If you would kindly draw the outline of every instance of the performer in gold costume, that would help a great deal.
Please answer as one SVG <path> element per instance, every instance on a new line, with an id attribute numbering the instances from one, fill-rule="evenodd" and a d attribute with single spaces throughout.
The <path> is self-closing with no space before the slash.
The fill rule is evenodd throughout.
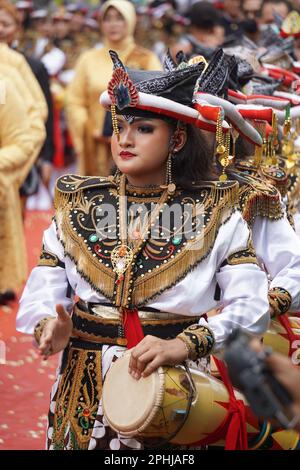
<path id="1" fill-rule="evenodd" d="M 103 5 L 101 12 L 102 17 L 101 26 L 104 39 L 104 48 L 94 48 L 82 54 L 75 68 L 75 76 L 67 91 L 66 108 L 68 125 L 78 157 L 78 170 L 81 175 L 108 175 L 112 163 L 109 145 L 109 139 L 105 134 L 104 126 L 106 113 L 99 103 L 98 97 L 106 88 L 111 75 L 111 64 L 108 51 L 112 49 L 116 50 L 125 65 L 133 68 L 147 70 L 161 70 L 161 65 L 158 59 L 152 52 L 138 46 L 134 41 L 133 35 L 136 22 L 136 14 L 132 3 L 122 0 L 110 0 Z"/>
<path id="2" fill-rule="evenodd" d="M 1 246 L 1 261 L 0 291 L 20 289 L 26 279 L 27 273 L 25 238 L 24 239 L 21 205 L 19 193 L 19 189 L 29 169 L 29 163 L 33 163 L 32 155 L 35 153 L 34 140 L 31 135 L 31 130 L 26 107 L 14 86 L 0 75 L 2 92 L 5 87 L 5 102 L 0 103 L 0 116 L 1 124 L 0 141 L 1 145 L 0 156 L 0 189 L 1 193 L 0 216 Z"/>
<path id="3" fill-rule="evenodd" d="M 2 119 L 1 130 L 1 174 L 3 197 L 1 204 L 1 224 L 2 256 L 0 286 L 0 296 L 8 291 L 15 291 L 21 288 L 27 276 L 27 265 L 25 243 L 22 222 L 22 216 L 19 192 L 21 186 L 38 156 L 45 139 L 45 122 L 47 115 L 47 105 L 39 85 L 25 59 L 23 55 L 11 49 L 5 42 L 0 42 L 0 53 L 1 59 L 0 72 L 2 100 L 0 107 Z M 15 30 L 16 26 L 14 18 L 15 12 L 14 8 L 5 1 L 0 1 L 0 20 L 6 24 L 2 36 L 2 41 L 8 40 L 9 36 L 7 29 Z"/>

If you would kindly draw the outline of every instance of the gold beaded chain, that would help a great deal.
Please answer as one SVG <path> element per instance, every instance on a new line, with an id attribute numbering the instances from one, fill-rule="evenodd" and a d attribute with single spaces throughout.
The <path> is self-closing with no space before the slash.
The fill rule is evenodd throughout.
<path id="1" fill-rule="evenodd" d="M 217 155 L 221 155 L 225 153 L 226 148 L 224 144 L 224 137 L 222 127 L 223 116 L 221 111 L 220 109 L 218 116 L 216 128 L 216 144 L 217 142 L 216 153 Z"/>
<path id="2" fill-rule="evenodd" d="M 112 121 L 113 132 L 117 135 L 117 139 L 119 140 L 120 136 L 119 128 L 117 118 L 116 111 L 116 107 L 115 105 L 111 105 L 110 107 L 111 111 L 111 115 Z"/>
<path id="3" fill-rule="evenodd" d="M 119 189 L 119 205 L 119 222 L 118 226 L 120 243 L 113 250 L 111 254 L 111 259 L 113 270 L 117 275 L 116 285 L 118 285 L 123 281 L 125 273 L 147 240 L 146 238 L 149 233 L 150 228 L 159 214 L 161 209 L 170 196 L 167 187 L 163 192 L 155 208 L 148 217 L 147 223 L 143 224 L 144 228 L 141 233 L 138 234 L 138 239 L 134 246 L 133 243 L 129 245 L 128 240 L 127 213 L 126 188 L 126 175 L 121 175 Z"/>
<path id="4" fill-rule="evenodd" d="M 278 166 L 278 162 L 277 153 L 279 144 L 278 135 L 278 118 L 276 114 L 276 113 L 273 112 L 272 117 L 272 165 Z"/>
<path id="5" fill-rule="evenodd" d="M 225 144 L 224 146 L 225 150 L 223 154 L 219 156 L 219 161 L 222 166 L 222 173 L 219 177 L 219 181 L 226 181 L 228 178 L 226 173 L 226 169 L 229 165 L 230 161 L 229 157 L 230 149 L 230 141 L 231 139 L 230 130 L 228 130 L 225 137 Z"/>

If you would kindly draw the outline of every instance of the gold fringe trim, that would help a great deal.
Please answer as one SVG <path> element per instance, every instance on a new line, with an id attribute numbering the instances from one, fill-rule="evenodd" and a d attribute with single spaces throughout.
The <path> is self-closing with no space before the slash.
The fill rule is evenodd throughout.
<path id="1" fill-rule="evenodd" d="M 90 188 L 101 187 L 115 186 L 114 178 L 113 176 L 103 177 L 84 177 L 77 175 L 68 174 L 60 177 L 56 182 L 54 198 L 54 209 L 63 209 L 69 204 L 73 207 L 79 204 L 83 199 L 83 191 L 84 191 Z"/>
<path id="2" fill-rule="evenodd" d="M 212 213 L 209 221 L 202 231 L 201 235 L 188 242 L 175 257 L 151 272 L 135 280 L 134 285 L 124 282 L 123 291 L 123 298 L 131 297 L 130 303 L 137 306 L 143 305 L 149 300 L 175 284 L 181 279 L 208 255 L 212 248 L 220 226 L 226 222 L 239 205 L 239 186 L 237 182 L 209 182 L 199 185 L 199 190 L 210 187 L 209 194 L 204 204 L 204 210 L 212 209 Z M 115 274 L 111 268 L 107 267 L 88 251 L 84 242 L 75 232 L 69 222 L 69 211 L 83 201 L 83 192 L 62 193 L 61 191 L 56 191 L 55 199 L 56 215 L 56 220 L 58 231 L 58 235 L 64 247 L 66 255 L 70 257 L 75 264 L 80 275 L 93 287 L 107 298 L 114 301 L 116 289 L 115 282 Z M 130 296 L 129 289 L 134 289 Z M 194 187 L 196 200 L 196 191 L 198 187 Z"/>
<path id="3" fill-rule="evenodd" d="M 136 280 L 134 286 L 132 296 L 132 303 L 135 305 L 142 305 L 165 290 L 173 286 L 206 257 L 208 256 L 212 248 L 221 225 L 227 221 L 238 206 L 239 186 L 237 182 L 228 187 L 223 188 L 216 185 L 212 188 L 209 203 L 213 206 L 213 210 L 210 220 L 200 236 L 193 241 L 187 243 L 175 257 L 155 270 Z M 195 249 L 198 244 L 200 249 Z"/>
<path id="4" fill-rule="evenodd" d="M 65 209 L 56 211 L 56 220 L 59 238 L 64 247 L 65 252 L 71 259 L 76 264 L 77 270 L 83 278 L 98 290 L 102 292 L 105 297 L 112 300 L 113 298 L 115 287 L 115 274 L 111 269 L 107 267 L 89 252 L 87 251 L 85 243 L 74 232 L 68 220 L 69 211 Z M 71 204 L 75 203 L 73 200 Z"/>
<path id="5" fill-rule="evenodd" d="M 84 178 L 73 175 L 67 175 L 68 180 L 64 183 L 74 184 L 74 189 L 69 191 L 62 191 L 58 186 L 62 182 L 65 177 L 61 177 L 57 182 L 55 189 L 54 204 L 56 211 L 55 221 L 57 226 L 59 238 L 64 247 L 65 252 L 72 260 L 76 264 L 77 270 L 82 277 L 105 296 L 109 299 L 113 299 L 115 284 L 115 273 L 101 263 L 87 251 L 84 243 L 79 237 L 75 235 L 73 229 L 69 223 L 68 216 L 71 209 L 80 205 L 84 204 L 84 191 L 89 187 L 94 187 L 95 185 L 86 186 L 81 189 L 80 185 L 87 180 L 93 180 L 90 177 Z M 99 187 L 112 185 L 112 178 L 99 178 Z"/>
<path id="6" fill-rule="evenodd" d="M 80 203 L 83 199 L 83 195 L 81 191 L 71 192 L 63 192 L 59 190 L 56 185 L 55 189 L 54 200 L 54 208 L 57 210 L 64 210 L 69 204 L 70 208 L 74 207 L 80 204 Z"/>

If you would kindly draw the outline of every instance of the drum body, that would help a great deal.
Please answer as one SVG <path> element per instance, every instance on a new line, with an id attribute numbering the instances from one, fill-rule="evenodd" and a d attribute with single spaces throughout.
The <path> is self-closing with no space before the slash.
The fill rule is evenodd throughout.
<path id="1" fill-rule="evenodd" d="M 290 356 L 294 353 L 296 357 L 300 351 L 300 318 L 296 317 L 289 316 L 285 318 L 291 329 L 293 336 L 293 340 L 298 341 L 293 345 L 290 340 L 288 333 L 285 327 L 277 319 L 273 319 L 270 324 L 270 326 L 263 338 L 263 342 L 264 346 L 269 346 L 273 350 L 286 356 Z"/>
<path id="2" fill-rule="evenodd" d="M 211 445 L 224 446 L 224 440 L 214 440 L 213 435 L 227 416 L 229 394 L 224 384 L 219 380 L 195 369 L 191 370 L 192 380 L 186 370 L 182 367 L 163 367 L 146 378 L 142 378 L 138 381 L 132 378 L 128 371 L 130 352 L 128 351 L 112 365 L 106 376 L 103 388 L 102 402 L 104 414 L 109 425 L 122 436 L 135 438 L 143 441 L 146 446 L 162 446 L 166 441 L 178 445 L 202 445 L 209 438 Z M 299 435 L 291 431 L 279 431 L 272 434 L 272 427 L 267 423 L 260 423 L 258 419 L 253 416 L 242 394 L 236 391 L 236 398 L 244 401 L 246 405 L 246 414 L 249 448 L 289 449 L 296 448 L 299 442 Z"/>

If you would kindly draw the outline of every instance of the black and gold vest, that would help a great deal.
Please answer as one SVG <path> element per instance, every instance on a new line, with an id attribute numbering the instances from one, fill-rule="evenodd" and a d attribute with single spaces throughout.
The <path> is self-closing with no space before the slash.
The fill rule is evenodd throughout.
<path id="1" fill-rule="evenodd" d="M 177 283 L 183 278 L 210 253 L 221 225 L 225 223 L 238 207 L 238 183 L 233 181 L 221 182 L 204 182 L 198 185 L 192 185 L 190 190 L 177 189 L 166 205 L 166 210 L 171 207 L 182 208 L 182 216 L 175 220 L 170 213 L 171 224 L 166 224 L 165 210 L 161 210 L 155 228 L 157 236 L 150 235 L 125 273 L 124 278 L 119 284 L 111 262 L 111 252 L 120 243 L 118 231 L 115 226 L 107 227 L 107 232 L 116 230 L 115 236 L 99 236 L 99 225 L 102 216 L 101 211 L 109 206 L 115 208 L 117 216 L 119 199 L 117 182 L 113 178 L 85 177 L 74 175 L 62 176 L 57 182 L 55 198 L 56 214 L 55 218 L 59 238 L 64 247 L 65 253 L 75 264 L 78 272 L 96 291 L 104 296 L 117 306 L 123 305 L 129 308 L 142 306 L 152 299 Z M 149 210 L 152 204 L 157 203 L 161 195 L 162 188 L 138 188 L 128 185 L 126 192 L 128 208 L 142 204 Z"/>

